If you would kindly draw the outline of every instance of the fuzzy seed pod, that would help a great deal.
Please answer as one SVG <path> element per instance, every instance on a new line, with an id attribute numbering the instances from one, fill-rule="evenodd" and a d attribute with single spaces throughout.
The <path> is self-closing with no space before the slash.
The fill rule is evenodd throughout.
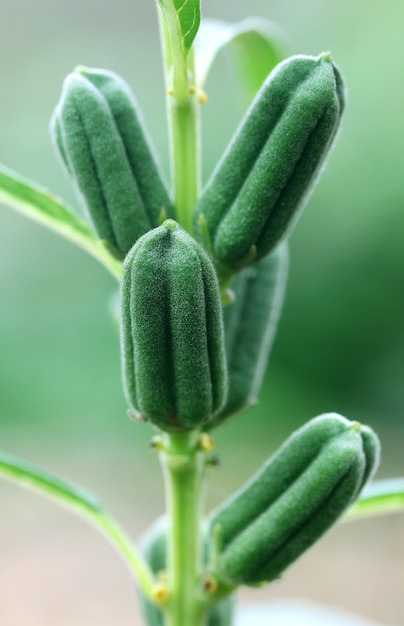
<path id="1" fill-rule="evenodd" d="M 220 546 L 216 575 L 226 584 L 232 586 L 238 584 L 252 585 L 275 579 L 328 529 L 357 497 L 366 482 L 374 473 L 379 461 L 379 440 L 371 429 L 349 421 L 336 414 L 326 414 L 312 420 L 293 434 L 252 479 L 214 513 L 211 519 L 211 532 L 219 532 Z"/>
<path id="2" fill-rule="evenodd" d="M 152 570 L 156 574 L 162 573 L 166 570 L 167 556 L 167 538 L 168 518 L 164 516 L 155 521 L 141 539 L 141 548 L 144 555 Z M 233 622 L 233 610 L 234 600 L 232 596 L 228 596 L 217 604 L 210 608 L 207 617 L 207 626 L 232 626 Z M 161 609 L 153 604 L 142 596 L 141 597 L 143 612 L 146 620 L 147 626 L 163 626 L 163 615 Z"/>
<path id="3" fill-rule="evenodd" d="M 288 234 L 328 152 L 336 133 L 344 107 L 344 89 L 341 77 L 327 53 L 318 57 L 304 56 L 291 57 L 278 65 L 267 78 L 202 193 L 195 212 L 195 229 L 201 239 L 205 236 L 201 227 L 201 217 L 208 231 L 216 261 L 226 269 L 237 270 L 253 258 L 258 259 L 266 255 Z"/>
<path id="4" fill-rule="evenodd" d="M 223 406 L 227 392 L 227 375 L 225 359 L 222 314 L 218 283 L 212 263 L 199 244 L 172 220 L 167 220 L 162 226 L 144 235 L 127 255 L 123 268 L 121 297 L 122 307 L 122 352 L 124 385 L 127 399 L 131 409 L 163 430 L 188 430 L 197 428 L 212 418 Z"/>
<path id="5" fill-rule="evenodd" d="M 172 216 L 172 206 L 149 140 L 137 105 L 126 83 L 114 72 L 80 67 L 66 77 L 60 101 L 53 115 L 51 123 L 51 135 L 56 149 L 81 198 L 86 216 L 101 239 L 122 253 L 126 253 L 140 236 L 160 224 L 163 218 Z"/>
<path id="6" fill-rule="evenodd" d="M 225 345 L 229 379 L 229 390 L 226 404 L 217 416 L 206 425 L 209 430 L 219 425 L 227 418 L 255 404 L 263 378 L 269 354 L 274 338 L 283 300 L 288 266 L 288 254 L 287 243 L 284 242 L 265 258 L 238 273 L 230 285 L 235 297 L 234 301 L 224 308 Z"/>

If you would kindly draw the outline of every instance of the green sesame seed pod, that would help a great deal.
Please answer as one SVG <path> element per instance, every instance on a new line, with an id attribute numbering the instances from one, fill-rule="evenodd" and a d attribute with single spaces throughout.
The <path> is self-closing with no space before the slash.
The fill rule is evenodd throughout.
<path id="1" fill-rule="evenodd" d="M 312 460 L 319 453 L 325 442 L 345 431 L 349 422 L 337 414 L 328 414 L 311 420 L 301 428 L 294 432 L 257 472 L 252 478 L 219 507 L 212 515 L 212 528 L 217 524 L 221 524 L 221 544 L 223 549 L 251 523 L 259 516 L 266 511 L 301 474 L 310 464 Z"/>
<path id="2" fill-rule="evenodd" d="M 279 549 L 273 551 L 268 559 L 261 568 L 251 572 L 250 578 L 246 578 L 246 584 L 253 585 L 266 581 L 270 581 L 280 577 L 284 570 L 290 565 L 319 539 L 340 517 L 352 501 L 357 490 L 364 467 L 364 459 L 356 449 L 356 456 L 353 446 L 349 469 L 332 490 L 329 496 L 325 496 L 320 506 L 311 515 L 307 520 L 303 521 L 296 534 L 291 534 Z M 274 523 L 271 518 L 270 524 Z"/>
<path id="3" fill-rule="evenodd" d="M 219 290 L 214 269 L 209 259 L 197 242 L 171 220 L 167 220 L 162 226 L 149 232 L 138 241 L 127 256 L 123 269 L 121 298 L 122 302 L 122 355 L 124 386 L 127 399 L 133 411 L 164 430 L 188 430 L 197 428 L 214 416 L 223 405 L 227 391 L 227 374 L 225 361 L 222 316 Z"/>
<path id="4" fill-rule="evenodd" d="M 354 498 L 358 497 L 365 484 L 372 479 L 380 463 L 380 454 L 381 448 L 379 439 L 375 432 L 369 426 L 362 425 L 360 431 L 362 439 L 363 450 L 366 458 L 366 465 L 362 481 Z"/>
<path id="5" fill-rule="evenodd" d="M 50 133 L 60 159 L 62 164 L 70 176 L 74 176 L 66 152 L 66 148 L 64 143 L 63 132 L 62 128 L 58 109 L 56 109 L 51 119 L 50 126 Z"/>
<path id="6" fill-rule="evenodd" d="M 56 149 L 81 199 L 84 213 L 101 239 L 122 253 L 126 253 L 140 236 L 159 223 L 158 213 L 170 212 L 170 204 L 166 190 L 156 166 L 153 169 L 154 160 L 143 132 L 143 125 L 124 85 L 123 81 L 111 73 L 89 72 L 90 76 L 95 76 L 100 84 L 100 88 L 86 76 L 84 68 L 69 75 L 65 80 L 60 101 L 51 120 L 51 135 Z M 149 172 L 149 179 L 145 175 L 146 168 Z M 130 111 L 133 113 L 129 124 Z"/>
<path id="7" fill-rule="evenodd" d="M 312 420 L 295 432 L 248 483 L 213 513 L 210 524 L 211 532 L 220 527 L 221 551 L 217 563 L 217 575 L 226 585 L 247 584 L 257 584 L 278 577 L 287 566 L 295 560 L 321 536 L 338 518 L 357 495 L 367 474 L 369 464 L 374 467 L 377 454 L 371 457 L 366 454 L 360 425 L 335 414 L 327 414 Z"/>
<path id="8" fill-rule="evenodd" d="M 336 133 L 344 106 L 344 93 L 342 79 L 327 53 L 318 57 L 302 56 L 291 57 L 277 66 L 266 80 L 203 191 L 195 212 L 195 228 L 198 236 L 202 214 L 210 236 L 216 261 L 222 266 L 234 271 L 240 269 L 253 248 L 257 249 L 255 259 L 264 257 L 289 233 L 326 157 Z"/>
<path id="9" fill-rule="evenodd" d="M 151 568 L 153 573 L 163 575 L 166 568 L 166 556 L 167 542 L 166 538 L 167 528 L 167 521 L 166 517 L 161 517 L 156 520 L 141 538 L 140 546 L 143 554 Z M 138 590 L 141 607 L 147 626 L 164 626 L 162 610 L 149 600 Z"/>
<path id="10" fill-rule="evenodd" d="M 229 390 L 226 404 L 217 416 L 207 425 L 208 429 L 215 428 L 230 416 L 248 408 L 257 402 L 258 393 L 261 386 L 282 306 L 288 267 L 288 252 L 286 242 L 275 249 L 270 255 L 238 273 L 230 286 L 236 299 L 224 309 L 225 346 L 229 377 Z"/>
<path id="11" fill-rule="evenodd" d="M 124 146 L 127 158 L 139 191 L 146 212 L 149 218 L 152 227 L 160 226 L 162 214 L 166 218 L 174 217 L 173 208 L 151 139 L 147 131 L 139 106 L 126 82 L 118 75 L 112 71 L 83 67 L 81 66 L 75 70 L 90 81 L 99 91 L 107 102 Z"/>

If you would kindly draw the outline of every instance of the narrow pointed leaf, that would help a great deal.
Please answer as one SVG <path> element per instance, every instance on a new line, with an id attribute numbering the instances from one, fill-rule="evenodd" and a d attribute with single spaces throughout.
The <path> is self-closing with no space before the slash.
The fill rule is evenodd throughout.
<path id="1" fill-rule="evenodd" d="M 365 488 L 361 496 L 348 512 L 344 519 L 346 521 L 355 520 L 364 517 L 386 514 L 397 512 L 404 512 L 404 478 L 395 478 L 375 481 Z"/>
<path id="2" fill-rule="evenodd" d="M 85 250 L 108 268 L 114 276 L 119 277 L 121 270 L 121 262 L 113 257 L 107 250 L 102 243 L 89 229 L 84 221 L 75 215 L 73 211 L 61 200 L 47 189 L 35 183 L 6 167 L 0 164 L 0 202 L 16 210 L 34 220 L 41 223 L 74 243 Z"/>
<path id="3" fill-rule="evenodd" d="M 79 515 L 94 526 L 104 535 L 123 558 L 136 578 L 142 591 L 147 597 L 151 596 L 154 579 L 150 569 L 130 539 L 119 525 L 104 509 L 95 495 L 88 491 L 55 475 L 14 456 L 0 450 L 0 476 L 8 479 L 48 497 Z"/>
<path id="4" fill-rule="evenodd" d="M 82 509 L 84 508 L 96 512 L 101 511 L 101 505 L 95 496 L 91 493 L 48 472 L 14 456 L 8 454 L 4 452 L 0 452 L 0 474 L 18 482 L 29 488 L 38 490 L 51 497 L 56 497 L 58 500 L 76 508 Z"/>
<path id="5" fill-rule="evenodd" d="M 175 12 L 178 28 L 181 35 L 182 43 L 185 52 L 188 52 L 191 47 L 199 28 L 201 19 L 200 4 L 200 0 L 157 0 L 165 15 L 172 14 L 173 8 Z"/>
<path id="6" fill-rule="evenodd" d="M 248 18 L 236 24 L 232 24 L 224 21 L 207 19 L 202 20 L 196 43 L 196 72 L 198 87 L 203 87 L 215 59 L 221 50 L 228 51 L 231 55 L 236 67 L 236 73 L 239 78 L 248 103 L 250 102 L 268 74 L 287 54 L 286 38 L 280 29 L 270 21 L 260 18 Z"/>

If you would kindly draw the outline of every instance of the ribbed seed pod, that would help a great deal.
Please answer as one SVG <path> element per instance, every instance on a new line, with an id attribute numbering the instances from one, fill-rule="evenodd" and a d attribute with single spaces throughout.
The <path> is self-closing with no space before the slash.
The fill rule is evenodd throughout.
<path id="1" fill-rule="evenodd" d="M 150 528 L 141 539 L 141 549 L 153 572 L 157 574 L 166 570 L 167 540 L 167 532 L 168 518 L 164 516 L 155 521 Z M 207 620 L 207 626 L 232 626 L 233 608 L 234 601 L 231 595 L 209 609 Z M 141 597 L 143 612 L 146 619 L 147 626 L 163 626 L 163 615 L 160 609 L 142 596 Z"/>
<path id="2" fill-rule="evenodd" d="M 51 123 L 51 135 L 56 149 L 82 200 L 85 214 L 100 238 L 123 253 L 127 252 L 140 236 L 161 223 L 161 217 L 172 217 L 172 208 L 168 193 L 160 172 L 137 105 L 126 83 L 117 75 L 112 72 L 87 68 L 78 68 L 75 72 L 69 74 L 65 80 L 60 101 L 53 115 Z"/>
<path id="3" fill-rule="evenodd" d="M 278 65 L 267 78 L 202 193 L 195 212 L 195 228 L 202 240 L 201 217 L 208 231 L 216 260 L 231 269 L 240 269 L 248 258 L 261 258 L 273 249 L 281 239 L 288 234 L 324 160 L 328 153 L 339 124 L 344 105 L 344 89 L 341 77 L 327 53 L 318 57 L 304 56 L 291 57 Z"/>
<path id="4" fill-rule="evenodd" d="M 372 430 L 335 414 L 326 414 L 310 421 L 293 434 L 246 485 L 213 513 L 210 525 L 212 533 L 220 529 L 220 554 L 217 561 L 217 576 L 226 584 L 256 584 L 275 579 L 328 529 L 355 499 L 376 468 L 379 460 L 379 442 Z"/>
<path id="5" fill-rule="evenodd" d="M 361 425 L 361 431 L 362 443 L 366 461 L 365 469 L 361 489 L 372 477 L 380 461 L 380 443 L 373 430 L 369 426 Z"/>
<path id="6" fill-rule="evenodd" d="M 238 273 L 230 285 L 235 297 L 234 301 L 224 308 L 225 345 L 229 379 L 229 390 L 226 404 L 217 416 L 206 425 L 208 429 L 214 428 L 222 423 L 226 418 L 247 408 L 256 403 L 276 329 L 283 301 L 288 265 L 288 251 L 286 241 L 265 258 Z"/>
<path id="7" fill-rule="evenodd" d="M 187 430 L 197 428 L 214 416 L 224 404 L 227 392 L 227 375 L 225 359 L 222 314 L 218 284 L 212 263 L 199 244 L 172 220 L 167 220 L 162 226 L 144 235 L 127 255 L 123 268 L 121 297 L 122 307 L 122 352 L 124 387 L 127 399 L 133 411 L 164 430 Z"/>

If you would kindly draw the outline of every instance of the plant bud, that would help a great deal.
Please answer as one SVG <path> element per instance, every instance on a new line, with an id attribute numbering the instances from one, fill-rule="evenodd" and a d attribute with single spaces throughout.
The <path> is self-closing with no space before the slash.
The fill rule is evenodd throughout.
<path id="1" fill-rule="evenodd" d="M 127 399 L 131 409 L 163 430 L 188 430 L 199 428 L 219 411 L 225 402 L 227 391 L 227 375 L 225 359 L 222 314 L 219 289 L 214 268 L 210 260 L 199 244 L 172 220 L 167 220 L 162 226 L 149 232 L 138 241 L 126 257 L 123 268 L 121 297 L 122 307 L 122 352 L 124 385 Z"/>
<path id="2" fill-rule="evenodd" d="M 379 442 L 372 430 L 355 422 L 351 422 L 336 414 L 326 414 L 310 421 L 291 436 L 252 479 L 214 513 L 210 524 L 211 532 L 219 532 L 220 548 L 215 575 L 227 585 L 247 584 L 252 585 L 275 579 L 328 529 L 357 497 L 366 482 L 375 471 L 379 458 Z"/>
<path id="3" fill-rule="evenodd" d="M 294 56 L 279 64 L 266 79 L 235 135 L 204 189 L 195 211 L 195 229 L 202 240 L 201 218 L 208 231 L 216 261 L 228 270 L 238 270 L 251 259 L 260 259 L 268 253 L 288 234 L 330 148 L 338 127 L 344 106 L 344 89 L 341 77 L 327 53 L 318 57 Z"/>
<path id="4" fill-rule="evenodd" d="M 172 214 L 171 203 L 142 120 L 138 107 L 126 83 L 117 75 L 108 71 L 80 67 L 68 75 L 64 83 L 62 95 L 51 122 L 51 135 L 56 149 L 81 198 L 86 216 L 101 239 L 122 253 L 126 253 L 140 236 L 161 223 L 161 216 L 169 218 Z"/>
<path id="5" fill-rule="evenodd" d="M 233 302 L 224 308 L 225 343 L 229 380 L 229 390 L 226 404 L 217 416 L 207 425 L 208 429 L 214 428 L 228 417 L 248 408 L 257 402 L 257 398 L 264 375 L 269 354 L 273 342 L 282 305 L 287 274 L 288 258 L 287 242 L 276 248 L 270 255 L 238 273 L 230 285 L 235 297 Z"/>

